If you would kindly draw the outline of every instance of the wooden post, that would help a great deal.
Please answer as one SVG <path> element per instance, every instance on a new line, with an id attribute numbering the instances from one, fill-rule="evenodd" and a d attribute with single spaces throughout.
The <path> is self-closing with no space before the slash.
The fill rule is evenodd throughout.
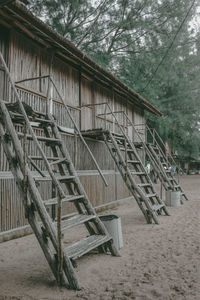
<path id="1" fill-rule="evenodd" d="M 63 271 L 63 262 L 62 243 L 61 241 L 62 237 L 61 221 L 62 213 L 62 201 L 63 195 L 58 188 L 58 193 L 57 197 L 58 201 L 57 204 L 57 228 L 58 246 L 57 253 L 58 267 L 58 271 L 57 269 L 58 274 L 57 275 L 58 283 L 61 287 L 62 283 Z M 52 115 L 52 98 L 53 88 L 52 84 L 50 80 L 48 80 L 48 86 L 46 100 L 47 98 L 47 106 L 49 103 L 50 108 L 49 109 L 48 116 Z"/>
<path id="2" fill-rule="evenodd" d="M 107 121 L 106 117 L 107 105 L 105 105 L 104 112 L 104 119 L 105 131 L 107 128 L 107 122 L 105 121 Z"/>
<path id="3" fill-rule="evenodd" d="M 162 200 L 163 189 L 162 178 L 160 181 L 160 197 Z"/>
<path id="4" fill-rule="evenodd" d="M 24 183 L 23 186 L 24 190 L 24 194 L 25 208 L 25 215 L 27 219 L 28 217 L 28 194 L 27 196 L 28 190 L 28 184 L 27 171 L 26 173 L 27 167 L 27 128 L 26 124 L 24 124 L 23 131 L 24 135 L 23 142 L 24 160 L 24 166 L 23 173 L 24 181 L 23 179 Z"/>

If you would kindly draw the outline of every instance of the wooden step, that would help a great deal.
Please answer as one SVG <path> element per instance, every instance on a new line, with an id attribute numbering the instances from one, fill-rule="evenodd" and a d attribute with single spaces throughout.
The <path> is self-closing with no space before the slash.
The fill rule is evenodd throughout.
<path id="1" fill-rule="evenodd" d="M 94 135 L 94 136 L 98 135 L 102 135 L 103 133 L 108 134 L 108 131 L 102 128 L 97 128 L 95 129 L 81 130 L 81 134 L 87 136 Z"/>
<path id="2" fill-rule="evenodd" d="M 23 105 L 24 109 L 25 110 L 27 115 L 30 117 L 38 117 L 43 116 L 41 117 L 46 117 L 46 114 L 38 111 L 35 111 L 31 106 L 26 103 L 22 101 L 21 104 Z M 4 102 L 6 106 L 6 107 L 10 113 L 15 113 L 23 115 L 21 112 L 20 105 L 19 106 L 19 101 L 13 102 L 15 103 L 5 102 L 4 100 Z"/>
<path id="3" fill-rule="evenodd" d="M 117 140 L 125 140 L 125 136 L 120 134 L 112 133 L 112 136 Z"/>
<path id="4" fill-rule="evenodd" d="M 173 181 L 174 181 L 176 180 L 172 177 L 168 177 L 168 180 Z"/>
<path id="5" fill-rule="evenodd" d="M 85 196 L 83 195 L 68 195 L 64 198 L 62 198 L 62 202 L 72 202 L 77 200 L 81 200 L 85 198 Z M 58 203 L 58 198 L 56 197 L 54 198 L 53 198 L 43 201 L 43 203 L 47 206 L 54 205 Z"/>
<path id="6" fill-rule="evenodd" d="M 140 187 L 150 187 L 152 185 L 149 183 L 142 183 L 137 185 Z"/>
<path id="7" fill-rule="evenodd" d="M 110 133 L 115 137 L 124 137 L 124 135 L 122 134 L 117 133 L 113 132 Z"/>
<path id="8" fill-rule="evenodd" d="M 67 255 L 70 259 L 74 259 L 74 260 L 80 257 L 94 249 L 98 247 L 111 240 L 112 239 L 110 236 L 100 235 L 92 235 L 90 236 L 85 238 L 65 248 L 65 251 Z"/>
<path id="9" fill-rule="evenodd" d="M 155 193 L 151 194 L 146 194 L 145 196 L 149 198 L 151 198 L 157 196 L 157 194 Z"/>
<path id="10" fill-rule="evenodd" d="M 146 173 L 142 172 L 131 171 L 130 170 L 131 174 L 140 176 L 144 176 L 145 175 L 146 177 Z"/>
<path id="11" fill-rule="evenodd" d="M 180 185 L 174 185 L 174 188 L 180 188 Z"/>
<path id="12" fill-rule="evenodd" d="M 53 120 L 44 119 L 40 118 L 35 118 L 31 121 L 36 122 L 37 122 L 43 125 L 50 125 L 54 124 L 55 121 Z"/>
<path id="13" fill-rule="evenodd" d="M 151 146 L 152 150 L 157 153 L 159 153 L 159 149 L 157 147 Z"/>
<path id="14" fill-rule="evenodd" d="M 69 182 L 74 180 L 75 176 L 65 175 L 63 176 L 55 176 L 57 180 L 61 182 L 65 182 L 69 181 Z M 35 181 L 52 181 L 52 178 L 50 176 L 46 177 L 38 176 L 39 177 L 34 177 Z"/>
<path id="15" fill-rule="evenodd" d="M 44 160 L 43 157 L 39 156 L 29 156 L 30 159 L 35 160 Z M 47 157 L 46 156 L 47 160 L 52 161 L 50 160 L 55 161 L 63 158 L 61 157 Z"/>
<path id="16" fill-rule="evenodd" d="M 144 146 L 143 142 L 133 142 L 134 146 L 137 148 L 142 149 Z"/>
<path id="17" fill-rule="evenodd" d="M 125 151 L 134 153 L 134 151 L 133 150 L 129 148 L 125 149 L 124 147 L 119 147 L 120 151 Z M 116 147 L 115 149 L 113 146 L 112 151 L 116 151 Z"/>
<path id="18" fill-rule="evenodd" d="M 125 137 L 115 137 L 116 140 L 124 141 L 125 139 Z"/>
<path id="19" fill-rule="evenodd" d="M 140 164 L 140 162 L 136 160 L 127 160 L 128 163 L 136 164 Z"/>
<path id="20" fill-rule="evenodd" d="M 63 182 L 69 182 L 74 180 L 75 178 L 75 176 L 63 175 L 65 176 L 56 176 L 57 180 L 58 180 L 62 183 Z"/>
<path id="21" fill-rule="evenodd" d="M 28 116 L 30 121 L 31 122 L 35 122 L 44 124 L 49 125 L 55 122 L 53 121 L 55 120 L 50 120 L 37 117 Z M 17 121 L 24 120 L 25 122 L 24 116 L 22 114 L 11 112 L 11 116 L 13 121 L 15 122 Z"/>
<path id="22" fill-rule="evenodd" d="M 62 230 L 64 230 L 72 227 L 77 226 L 83 223 L 87 222 L 96 218 L 96 215 L 90 215 L 78 214 L 80 215 L 76 215 L 66 220 L 62 221 Z"/>
<path id="23" fill-rule="evenodd" d="M 158 204 L 156 205 L 152 205 L 152 209 L 155 211 L 157 211 L 164 207 L 166 205 L 162 204 Z"/>
<path id="24" fill-rule="evenodd" d="M 54 161 L 50 163 L 50 165 L 61 164 L 61 163 L 65 163 L 69 164 L 69 160 L 68 162 L 67 158 L 59 158 L 59 159 Z"/>
<path id="25" fill-rule="evenodd" d="M 61 144 L 61 140 L 59 139 L 54 138 L 50 138 L 42 136 L 36 136 L 37 140 L 39 141 L 46 142 L 50 143 Z M 27 133 L 26 138 L 29 140 L 33 140 L 33 139 L 32 135 L 28 134 Z M 19 138 L 23 138 L 24 136 L 24 134 L 20 132 L 18 132 L 18 134 Z"/>

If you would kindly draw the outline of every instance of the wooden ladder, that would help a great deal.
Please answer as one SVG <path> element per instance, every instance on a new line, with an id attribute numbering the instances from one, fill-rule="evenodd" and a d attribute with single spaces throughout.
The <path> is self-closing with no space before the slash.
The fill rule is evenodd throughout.
<path id="1" fill-rule="evenodd" d="M 148 151 L 147 156 L 149 152 L 149 158 L 152 162 L 153 165 L 156 165 L 155 170 L 164 187 L 167 192 L 168 190 L 175 191 L 180 191 L 181 196 L 181 203 L 183 203 L 183 196 L 187 201 L 188 199 L 184 191 L 181 187 L 178 181 L 175 177 L 172 172 L 172 167 L 168 160 L 167 155 L 163 152 L 158 143 L 157 143 L 154 138 L 154 143 L 147 143 L 147 145 Z M 152 160 L 152 156 L 154 160 L 153 162 Z"/>
<path id="2" fill-rule="evenodd" d="M 89 136 L 94 138 L 99 139 L 104 141 L 124 181 L 131 193 L 134 197 L 139 207 L 144 215 L 146 219 L 147 223 L 151 223 L 152 219 L 157 224 L 159 224 L 158 216 L 163 212 L 166 215 L 170 215 L 164 203 L 157 194 L 135 147 L 126 134 L 121 134 L 111 133 L 109 130 L 97 129 L 95 130 L 88 130 L 81 133 L 85 136 Z"/>
<path id="3" fill-rule="evenodd" d="M 6 71 L 17 101 L 14 103 L 6 103 L 0 99 L 0 134 L 1 142 L 12 172 L 16 180 L 23 202 L 25 209 L 25 215 L 35 234 L 58 284 L 67 286 L 74 289 L 80 289 L 80 285 L 74 268 L 76 263 L 73 261 L 94 249 L 98 249 L 99 252 L 106 252 L 108 248 L 112 255 L 119 255 L 113 244 L 113 239 L 108 233 L 104 225 L 96 214 L 80 181 L 65 145 L 62 140 L 58 127 L 54 119 L 50 113 L 44 114 L 34 111 L 29 105 L 22 103 L 10 75 L 6 65 L 5 64 Z M 82 224 L 87 230 L 88 236 L 66 247 L 62 239 L 63 231 L 70 228 Z M 57 195 L 53 198 L 44 201 L 37 183 L 50 180 L 55 187 Z M 78 214 L 66 220 L 62 219 L 62 206 L 72 202 L 77 210 Z M 35 156 L 29 154 L 27 144 L 30 140 L 36 147 L 39 155 Z M 54 220 L 48 212 L 47 208 L 53 205 L 57 207 L 57 214 Z M 40 136 L 36 136 L 33 127 L 37 123 L 42 133 Z M 45 167 L 46 171 L 44 172 L 37 161 L 42 162 Z M 34 177 L 31 168 L 35 169 L 38 175 Z M 23 128 L 23 132 L 18 132 L 19 123 Z M 5 65 L 3 58 L 0 52 L 0 58 Z M 50 153 L 49 157 L 45 154 Z"/>
<path id="4" fill-rule="evenodd" d="M 139 142 L 135 143 L 140 149 L 144 149 L 146 156 L 150 161 L 154 171 L 159 178 L 166 191 L 180 191 L 181 195 L 181 203 L 183 203 L 183 197 L 188 200 L 187 196 L 181 187 L 178 181 L 175 177 L 172 172 L 172 167 L 171 163 L 175 164 L 175 163 L 172 157 L 168 152 L 161 138 L 154 128 L 152 133 L 152 131 L 145 123 L 145 129 L 146 133 L 145 134 L 151 138 L 151 143 L 144 141 L 136 127 L 132 122 L 128 116 L 124 113 L 129 123 L 132 126 L 134 133 L 139 140 Z M 164 148 L 164 151 L 161 149 Z M 162 146 L 161 148 L 160 143 Z"/>

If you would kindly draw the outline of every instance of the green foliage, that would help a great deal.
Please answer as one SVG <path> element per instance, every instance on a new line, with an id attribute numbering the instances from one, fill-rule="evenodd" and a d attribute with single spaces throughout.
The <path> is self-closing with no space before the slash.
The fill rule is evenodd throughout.
<path id="1" fill-rule="evenodd" d="M 182 155 L 197 157 L 199 153 L 200 137 L 200 109 L 198 97 L 200 72 L 200 31 L 191 28 L 191 22 L 196 12 L 197 4 L 187 0 L 111 0 L 98 1 L 86 0 L 48 0 L 44 1 L 32 0 L 30 6 L 31 10 L 48 24 L 71 41 L 94 60 L 112 72 L 120 79 L 147 99 L 163 113 L 163 117 L 159 118 L 147 113 L 147 121 L 152 122 L 164 140 L 171 142 L 173 150 Z"/>

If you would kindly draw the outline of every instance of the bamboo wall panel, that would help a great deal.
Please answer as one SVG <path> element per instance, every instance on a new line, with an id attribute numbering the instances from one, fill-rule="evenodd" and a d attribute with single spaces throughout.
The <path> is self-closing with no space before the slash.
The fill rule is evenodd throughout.
<path id="1" fill-rule="evenodd" d="M 68 128 L 74 129 L 74 126 L 70 118 L 69 117 L 65 108 L 61 103 L 53 101 L 53 114 L 55 118 L 58 125 Z M 78 126 L 79 126 L 80 118 L 80 113 L 78 109 L 71 107 L 73 108 L 69 108 L 70 113 L 72 117 Z"/>
<path id="2" fill-rule="evenodd" d="M 131 120 L 133 121 L 133 107 L 130 103 L 128 107 L 127 104 L 124 98 L 114 93 L 114 91 L 103 88 L 99 85 L 95 84 L 94 93 L 94 103 L 100 104 L 101 103 L 108 103 L 112 110 L 113 111 L 121 111 L 127 113 Z M 126 133 L 128 133 L 128 126 L 126 118 L 124 117 L 123 113 L 116 113 L 115 116 L 117 120 L 118 121 L 116 121 L 112 115 L 107 113 L 110 113 L 109 108 L 104 105 L 99 105 L 95 107 L 94 115 L 95 113 L 95 128 L 102 128 L 107 129 L 113 132 L 120 133 L 120 130 L 117 124 L 117 122 L 122 126 L 125 130 Z M 132 130 L 129 131 L 130 137 L 131 137 Z"/>
<path id="3" fill-rule="evenodd" d="M 79 72 L 70 66 L 62 62 L 56 58 L 54 58 L 53 61 L 52 71 L 51 73 L 56 86 L 59 90 L 64 99 L 65 104 L 73 106 L 79 106 Z M 55 90 L 54 89 L 53 98 L 59 101 L 58 95 L 57 94 Z"/>
<path id="4" fill-rule="evenodd" d="M 120 174 L 117 174 L 115 178 L 116 195 L 116 199 L 122 199 L 130 196 L 131 194 L 128 189 L 122 178 Z"/>
<path id="5" fill-rule="evenodd" d="M 12 31 L 9 48 L 9 65 L 12 76 L 15 81 L 27 78 L 47 75 L 51 74 L 53 79 L 78 126 L 81 124 L 81 129 L 104 128 L 111 130 L 113 132 L 119 132 L 116 123 L 111 115 L 102 116 L 97 118 L 96 115 L 108 113 L 104 106 L 97 106 L 93 108 L 82 108 L 81 111 L 76 107 L 86 104 L 102 103 L 104 102 L 109 103 L 113 111 L 121 110 L 127 112 L 131 119 L 138 124 L 144 123 L 143 111 L 127 104 L 127 99 L 117 95 L 114 91 L 96 83 L 95 80 L 86 78 L 77 70 L 55 57 L 51 51 L 41 47 L 29 39 L 18 32 Z M 126 187 L 120 175 L 115 172 L 116 168 L 112 158 L 103 142 L 89 139 L 86 140 L 95 157 L 104 173 L 109 186 L 105 187 L 99 175 L 93 171 L 95 167 L 85 148 L 80 139 L 69 134 L 62 133 L 62 138 L 69 152 L 77 170 L 82 174 L 80 178 L 93 205 L 96 206 L 129 196 L 129 192 Z M 0 147 L 0 223 L 0 231 L 3 232 L 7 230 L 20 227 L 27 224 L 24 214 L 24 209 L 16 186 L 15 181 L 9 172 L 9 166 L 5 156 L 1 144 Z M 33 107 L 37 111 L 46 113 L 46 103 L 47 79 L 41 79 L 28 82 L 18 85 L 18 91 L 22 100 Z M 73 128 L 73 125 L 64 108 L 54 88 L 52 91 L 53 105 L 53 113 L 59 125 L 68 128 Z M 40 184 L 39 188 L 42 194 L 44 200 L 52 198 L 53 188 L 50 182 Z M 28 142 L 28 151 L 30 155 L 40 156 L 33 142 Z M 131 136 L 132 131 L 128 129 L 121 113 L 116 115 L 118 121 Z M 63 214 L 68 214 L 75 211 L 73 205 L 63 205 Z M 48 156 L 51 156 L 51 151 L 43 144 L 43 149 Z M 33 129 L 38 136 L 43 134 L 41 130 L 36 127 Z M 38 161 L 37 164 L 43 171 L 46 171 L 44 164 Z M 10 92 L 10 99 L 5 99 L 14 102 L 15 99 Z M 22 127 L 17 125 L 17 130 L 22 132 Z M 52 214 L 53 210 L 49 207 L 49 213 Z"/>
<path id="6" fill-rule="evenodd" d="M 41 67 L 40 58 L 40 53 L 41 49 L 33 42 L 29 39 L 26 38 L 17 32 L 12 32 L 10 44 L 10 71 L 12 75 L 13 80 L 15 81 L 27 78 L 33 77 L 40 76 L 40 65 Z M 24 86 L 31 89 L 36 91 L 41 92 L 40 87 L 41 89 L 40 82 L 37 80 L 25 83 Z"/>
<path id="7" fill-rule="evenodd" d="M 17 90 L 20 97 L 22 101 L 29 105 L 35 110 L 42 113 L 46 113 L 46 104 L 47 106 L 46 98 L 43 94 L 35 93 L 34 93 L 31 91 L 18 86 L 17 85 Z M 12 102 L 15 102 L 16 100 L 13 95 L 13 97 L 11 97 Z"/>
<path id="8" fill-rule="evenodd" d="M 104 142 L 97 141 L 86 139 L 87 143 L 93 154 L 99 165 L 102 170 L 114 170 L 115 168 L 113 160 Z M 79 143 L 78 146 L 77 168 L 77 169 L 82 170 L 92 170 L 96 169 L 96 168 L 88 153 L 88 152 L 85 147 L 82 143 Z"/>
<path id="9" fill-rule="evenodd" d="M 9 169 L 9 167 L 7 159 L 5 154 L 3 148 L 2 144 L 0 142 L 0 171 L 8 171 Z"/>
<path id="10" fill-rule="evenodd" d="M 109 90 L 87 79 L 82 76 L 81 81 L 81 90 L 79 89 L 80 83 L 80 76 L 79 72 L 70 66 L 47 53 L 29 40 L 17 33 L 12 35 L 11 44 L 11 72 L 13 75 L 15 80 L 17 80 L 29 77 L 47 75 L 51 72 L 53 78 L 60 92 L 63 96 L 65 103 L 75 108 L 80 105 L 80 92 L 81 94 L 81 105 L 96 103 L 108 102 L 113 111 L 121 110 L 128 112 L 131 108 L 127 109 L 127 103 L 124 98 Z M 81 129 L 102 128 L 106 128 L 112 131 L 120 132 L 111 116 L 106 116 L 106 122 L 104 117 L 98 118 L 94 116 L 105 112 L 105 106 L 98 106 L 92 109 L 90 108 L 82 108 L 81 117 Z M 59 124 L 71 128 L 73 127 L 68 118 L 66 119 L 62 105 L 58 103 L 59 101 L 57 93 L 53 90 L 53 97 L 55 101 L 53 111 L 56 117 L 59 121 Z M 43 79 L 22 84 L 27 88 L 45 94 L 47 85 Z M 132 118 L 133 121 L 143 123 L 143 115 L 142 110 L 136 109 Z M 71 112 L 78 124 L 80 124 L 80 115 L 79 110 L 71 109 Z M 117 114 L 116 117 L 121 125 L 125 124 L 122 114 Z M 28 103 L 37 102 L 32 95 L 33 102 L 29 99 L 31 96 L 26 95 Z M 43 106 L 38 108 L 44 110 L 44 103 Z"/>
<path id="11" fill-rule="evenodd" d="M 26 90 L 25 89 L 21 87 L 17 87 L 17 90 L 20 96 L 21 100 L 28 104 L 29 105 L 35 110 L 44 113 L 46 113 L 46 109 L 47 101 L 45 96 L 41 94 L 37 93 L 34 94 L 32 91 Z M 66 109 L 63 104 L 57 101 L 53 100 L 52 106 L 52 110 L 54 118 L 55 118 L 58 125 L 68 128 L 74 129 L 74 126 L 68 114 Z M 79 124 L 80 114 L 79 110 L 75 107 L 68 107 L 71 115 L 74 120 L 77 124 Z M 10 99 L 14 99 L 13 103 L 15 101 L 14 96 Z"/>
<path id="12" fill-rule="evenodd" d="M 127 115 L 131 122 L 132 121 L 134 125 L 134 111 L 133 106 L 128 103 L 127 106 Z M 133 131 L 134 133 L 132 126 L 127 124 L 127 133 L 130 139 L 133 140 Z"/>
<path id="13" fill-rule="evenodd" d="M 93 87 L 92 82 L 83 77 L 81 79 L 81 105 L 85 105 L 92 104 L 93 102 Z M 87 107 L 82 107 L 81 110 L 81 129 L 84 130 L 90 129 L 93 128 L 94 124 L 94 119 L 93 108 Z"/>
<path id="14" fill-rule="evenodd" d="M 16 185 L 14 178 L 10 177 L 11 178 L 0 178 L 0 232 L 3 232 L 12 229 L 18 228 L 28 224 L 25 218 L 24 209 L 21 198 Z M 105 187 L 100 176 L 98 174 L 94 175 L 81 175 L 80 179 L 93 206 L 97 206 L 108 203 L 112 201 L 122 199 L 129 196 L 129 193 L 120 175 L 115 173 L 111 174 L 104 174 L 109 186 Z M 44 200 L 52 198 L 52 187 L 50 182 L 42 183 L 39 185 L 39 189 Z M 63 215 L 69 214 L 77 211 L 72 204 L 68 204 L 64 203 L 63 206 Z M 52 215 L 52 209 L 50 206 L 48 210 L 50 215 Z"/>
<path id="15" fill-rule="evenodd" d="M 114 106 L 113 110 L 116 112 L 122 111 L 126 112 L 126 104 L 125 100 L 123 103 L 123 99 L 118 95 L 115 95 L 114 102 Z M 125 121 L 123 113 L 116 113 L 115 116 L 117 120 L 117 121 L 125 130 L 126 131 L 125 126 L 125 124 L 126 126 Z M 116 133 L 121 134 L 120 128 L 115 124 L 114 131 Z"/>
<path id="16" fill-rule="evenodd" d="M 95 170 L 96 168 L 86 148 L 79 138 L 75 138 L 72 136 L 65 134 L 61 134 L 62 138 L 69 152 L 73 162 L 78 170 Z M 86 141 L 88 145 L 96 159 L 99 165 L 102 170 L 114 170 L 115 166 L 112 158 L 106 146 L 103 142 L 87 139 Z M 5 155 L 1 144 L 0 146 L 0 172 L 4 172 L 9 171 L 9 166 Z M 35 156 L 40 156 L 39 152 L 33 141 L 27 141 L 27 145 L 28 155 Z M 52 156 L 50 148 L 46 146 L 42 142 L 42 147 L 45 153 L 48 157 Z M 41 170 L 46 171 L 46 167 L 42 161 L 34 161 Z M 34 128 L 34 131 L 37 136 L 43 135 L 42 129 Z M 22 126 L 18 126 L 18 131 L 22 133 Z M 22 144 L 24 139 L 20 139 Z M 34 170 L 32 166 L 30 170 Z"/>
<path id="17" fill-rule="evenodd" d="M 0 29 L 0 50 L 5 60 L 6 62 L 8 58 L 7 51 L 8 53 L 8 32 L 5 28 L 1 26 Z M 3 67 L 1 61 L 0 63 L 0 99 L 5 99 L 6 97 L 7 91 L 7 87 L 6 80 L 5 71 Z"/>
<path id="18" fill-rule="evenodd" d="M 144 142 L 146 138 L 145 131 L 145 127 L 144 123 L 145 123 L 144 117 L 144 113 L 141 109 L 137 108 L 135 108 L 134 113 L 134 123 L 135 127 L 139 133 L 140 137 L 140 138 L 135 134 L 133 136 L 135 142 L 139 142 L 141 141 L 141 137 Z"/>
<path id="19" fill-rule="evenodd" d="M 16 32 L 11 36 L 10 51 L 10 69 L 14 81 L 18 81 L 23 79 L 41 76 L 51 75 L 60 93 L 63 97 L 66 104 L 73 106 L 79 106 L 79 72 L 67 64 L 63 63 L 52 55 L 49 50 L 48 54 L 44 49 L 43 49 L 38 46 L 30 40 Z M 38 80 L 34 80 L 23 83 L 23 87 L 39 93 L 46 94 L 47 88 L 47 79 L 42 79 Z M 60 101 L 58 95 L 53 88 L 53 99 Z"/>
<path id="20" fill-rule="evenodd" d="M 101 114 L 109 113 L 109 111 L 106 105 L 99 105 L 94 108 L 95 120 L 95 127 L 98 128 L 103 128 L 109 130 L 113 132 L 113 120 L 111 116 L 112 115 L 103 115 Z M 104 88 L 101 86 L 97 84 L 94 84 L 94 91 L 95 89 L 94 96 L 94 100 L 95 104 L 108 103 L 110 106 L 112 110 L 113 108 L 113 98 L 112 91 Z"/>
<path id="21" fill-rule="evenodd" d="M 114 187 L 115 185 L 115 175 L 113 174 L 108 174 L 110 175 L 105 175 L 105 177 L 109 185 L 106 188 L 102 181 L 99 175 L 93 176 L 81 176 L 80 178 L 83 185 L 88 195 L 90 200 L 95 207 L 104 204 L 108 203 L 112 201 L 116 200 L 116 196 Z"/>
<path id="22" fill-rule="evenodd" d="M 27 223 L 24 216 L 24 208 L 21 199 L 20 200 L 20 195 L 16 186 L 15 181 L 14 179 L 2 179 L 1 177 L 0 182 L 0 230 L 1 232 L 15 228 L 22 226 L 27 224 Z"/>

